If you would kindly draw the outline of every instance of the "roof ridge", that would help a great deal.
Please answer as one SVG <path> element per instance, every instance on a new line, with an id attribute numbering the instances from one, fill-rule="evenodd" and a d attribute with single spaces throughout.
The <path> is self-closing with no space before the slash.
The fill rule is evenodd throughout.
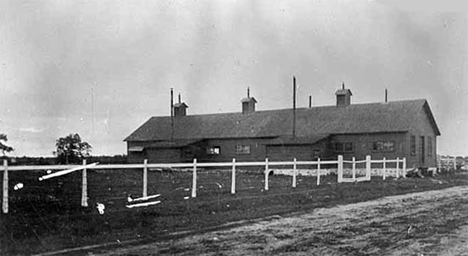
<path id="1" fill-rule="evenodd" d="M 232 115 L 238 115 L 242 116 L 246 115 L 250 115 L 258 113 L 264 113 L 282 111 L 292 110 L 294 108 L 279 108 L 281 109 L 276 109 L 256 110 L 255 112 L 247 114 L 243 114 L 242 112 L 222 112 L 216 113 L 198 114 L 194 114 L 185 116 L 185 117 L 196 116 L 209 116 Z M 422 98 L 420 99 L 413 99 L 401 100 L 385 102 L 378 102 L 360 103 L 352 104 L 348 106 L 344 107 L 346 108 L 352 107 L 355 106 L 378 105 L 385 104 L 400 103 L 409 102 L 426 102 L 427 100 Z M 326 105 L 324 106 L 315 106 L 311 108 L 306 107 L 296 108 L 296 110 L 304 110 L 324 108 L 335 108 L 338 106 L 334 105 Z M 150 118 L 170 118 L 170 116 L 153 116 Z"/>

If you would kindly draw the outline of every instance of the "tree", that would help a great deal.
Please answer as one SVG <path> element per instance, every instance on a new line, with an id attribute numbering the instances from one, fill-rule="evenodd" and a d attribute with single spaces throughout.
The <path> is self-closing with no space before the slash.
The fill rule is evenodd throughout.
<path id="1" fill-rule="evenodd" d="M 83 158 L 90 155 L 92 147 L 88 142 L 84 142 L 79 135 L 75 133 L 76 134 L 69 134 L 68 136 L 60 138 L 56 141 L 56 151 L 54 152 L 56 155 L 59 163 L 63 163 L 67 164 L 74 163 L 79 164 L 82 159 Z"/>
<path id="2" fill-rule="evenodd" d="M 4 143 L 8 141 L 7 135 L 5 134 L 0 134 L 0 149 L 2 152 L 3 156 L 5 156 L 7 152 L 10 152 L 14 150 L 13 148 L 5 144 Z"/>

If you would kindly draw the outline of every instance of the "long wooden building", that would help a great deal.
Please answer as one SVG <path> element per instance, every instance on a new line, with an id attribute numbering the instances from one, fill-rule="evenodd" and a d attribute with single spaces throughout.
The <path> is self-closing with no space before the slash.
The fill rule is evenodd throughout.
<path id="1" fill-rule="evenodd" d="M 190 162 L 195 158 L 200 162 L 210 162 L 231 161 L 233 157 L 238 161 L 263 161 L 266 157 L 270 160 L 313 160 L 318 158 L 327 159 L 336 159 L 337 155 L 343 155 L 346 160 L 350 158 L 363 159 L 369 154 L 374 159 L 406 157 L 408 167 L 436 167 L 437 149 L 437 138 L 440 132 L 427 101 L 423 99 L 363 104 L 351 104 L 351 90 L 343 88 L 336 92 L 336 105 L 305 108 L 258 111 L 255 109 L 256 99 L 249 96 L 242 100 L 242 112 L 198 115 L 187 115 L 187 104 L 179 102 L 173 106 L 174 116 L 162 116 L 152 117 L 126 138 L 129 162 L 140 162 L 147 158 L 150 163 Z"/>

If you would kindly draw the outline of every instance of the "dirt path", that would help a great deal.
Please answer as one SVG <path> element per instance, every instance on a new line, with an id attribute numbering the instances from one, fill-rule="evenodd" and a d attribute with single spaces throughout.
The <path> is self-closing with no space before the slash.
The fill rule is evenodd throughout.
<path id="1" fill-rule="evenodd" d="M 318 209 L 310 213 L 278 218 L 227 230 L 207 233 L 170 241 L 160 242 L 128 248 L 121 248 L 99 255 L 265 255 L 468 255 L 468 185 L 441 190 L 388 197 L 376 200 L 324 209 Z"/>

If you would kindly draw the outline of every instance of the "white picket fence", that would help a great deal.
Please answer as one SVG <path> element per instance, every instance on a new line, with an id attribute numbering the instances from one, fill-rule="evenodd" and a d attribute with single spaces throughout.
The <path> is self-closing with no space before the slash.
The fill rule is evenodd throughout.
<path id="1" fill-rule="evenodd" d="M 315 167 L 315 175 L 317 178 L 317 185 L 320 185 L 320 176 L 336 172 L 329 169 L 322 169 L 322 165 L 337 165 L 336 173 L 338 177 L 337 183 L 349 182 L 369 181 L 372 175 L 371 168 L 371 163 L 381 163 L 383 167 L 381 170 L 373 173 L 376 175 L 382 174 L 384 181 L 389 175 L 397 177 L 406 177 L 406 158 L 391 160 L 372 160 L 368 155 L 364 161 L 356 161 L 354 157 L 351 162 L 343 160 L 343 156 L 339 155 L 337 160 L 332 160 L 322 161 L 320 158 L 316 161 L 298 161 L 295 159 L 292 161 L 279 161 L 271 162 L 267 159 L 263 162 L 236 162 L 236 158 L 230 162 L 208 163 L 197 163 L 197 159 L 194 159 L 192 163 L 155 163 L 151 164 L 145 159 L 143 164 L 123 164 L 109 165 L 87 164 L 85 159 L 82 165 L 24 166 L 8 166 L 7 160 L 4 160 L 3 167 L 3 187 L 2 208 L 4 213 L 8 213 L 8 171 L 14 171 L 37 170 L 61 170 L 50 174 L 42 176 L 40 180 L 47 179 L 67 174 L 76 171 L 82 170 L 82 185 L 81 206 L 88 207 L 87 178 L 87 169 L 107 169 L 143 169 L 143 181 L 142 196 L 147 197 L 148 180 L 147 175 L 149 168 L 155 169 L 174 168 L 192 168 L 192 188 L 191 195 L 194 199 L 197 195 L 197 168 L 210 167 L 232 167 L 231 186 L 231 193 L 236 194 L 236 168 L 243 167 L 265 167 L 264 176 L 264 189 L 269 190 L 269 176 L 275 166 L 292 166 L 292 187 L 295 188 L 297 184 L 298 166 Z M 360 171 L 355 165 L 360 163 L 366 163 L 365 177 L 356 177 Z M 345 179 L 344 174 L 347 170 L 343 168 L 345 163 L 352 163 L 351 172 L 353 177 Z M 386 163 L 396 163 L 396 170 L 392 172 L 386 168 Z M 401 162 L 403 168 L 399 168 Z"/>
<path id="2" fill-rule="evenodd" d="M 451 157 L 437 156 L 437 166 L 439 170 L 443 169 L 448 170 L 456 170 L 457 168 L 457 164 L 456 159 L 455 157 Z"/>

